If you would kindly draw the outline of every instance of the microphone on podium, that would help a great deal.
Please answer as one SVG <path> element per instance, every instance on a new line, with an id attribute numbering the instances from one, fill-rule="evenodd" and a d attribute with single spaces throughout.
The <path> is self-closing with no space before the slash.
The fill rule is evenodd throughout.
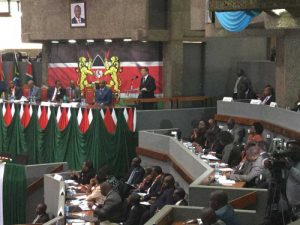
<path id="1" fill-rule="evenodd" d="M 139 76 L 135 76 L 133 77 L 132 77 L 131 81 L 132 79 L 132 81 L 139 78 L 137 77 Z"/>

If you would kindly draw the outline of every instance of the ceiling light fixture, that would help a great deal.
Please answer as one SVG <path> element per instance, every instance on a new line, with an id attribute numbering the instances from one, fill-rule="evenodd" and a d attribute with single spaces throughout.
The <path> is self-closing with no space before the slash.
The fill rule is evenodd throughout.
<path id="1" fill-rule="evenodd" d="M 72 39 L 67 41 L 72 44 L 76 43 L 76 40 Z"/>

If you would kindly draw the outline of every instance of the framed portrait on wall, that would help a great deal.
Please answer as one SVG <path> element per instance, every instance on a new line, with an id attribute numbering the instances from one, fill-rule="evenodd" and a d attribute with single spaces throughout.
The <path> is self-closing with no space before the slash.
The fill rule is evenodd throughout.
<path id="1" fill-rule="evenodd" d="M 71 2 L 70 5 L 70 13 L 71 17 L 70 19 L 71 27 L 86 27 L 86 7 L 85 2 Z"/>

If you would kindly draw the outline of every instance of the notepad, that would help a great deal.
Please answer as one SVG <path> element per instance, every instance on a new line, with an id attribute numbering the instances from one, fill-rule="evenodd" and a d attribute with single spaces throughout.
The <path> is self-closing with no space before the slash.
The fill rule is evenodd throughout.
<path id="1" fill-rule="evenodd" d="M 209 155 L 202 155 L 201 157 L 202 159 L 215 160 L 220 160 L 218 158 L 212 155 L 208 154 Z"/>

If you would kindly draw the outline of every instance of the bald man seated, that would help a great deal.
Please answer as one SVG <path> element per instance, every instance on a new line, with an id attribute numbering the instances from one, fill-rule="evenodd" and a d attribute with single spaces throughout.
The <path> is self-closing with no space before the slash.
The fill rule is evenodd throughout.
<path id="1" fill-rule="evenodd" d="M 225 223 L 223 221 L 219 220 L 218 219 L 216 214 L 214 210 L 210 208 L 205 208 L 201 211 L 201 215 L 200 217 L 202 221 L 202 224 L 205 225 L 225 225 Z"/>
<path id="2" fill-rule="evenodd" d="M 123 209 L 122 200 L 118 192 L 113 189 L 112 185 L 108 182 L 106 181 L 100 185 L 101 189 L 101 194 L 106 197 L 105 201 L 104 201 L 103 205 L 98 205 L 95 209 L 94 207 L 94 212 L 95 214 L 101 222 L 106 221 L 112 222 L 113 223 L 117 223 L 122 221 L 123 213 Z"/>
<path id="3" fill-rule="evenodd" d="M 256 179 L 262 174 L 264 170 L 263 163 L 263 158 L 260 154 L 260 149 L 256 146 L 251 146 L 246 152 L 246 160 L 242 167 L 237 170 L 232 174 L 226 174 L 226 177 L 233 180 L 240 181 L 245 181 L 247 187 L 251 187 L 255 186 L 256 182 Z"/>
<path id="4" fill-rule="evenodd" d="M 223 221 L 226 225 L 240 225 L 240 223 L 233 209 L 228 203 L 228 198 L 227 194 L 223 191 L 215 191 L 211 193 L 210 198 L 209 204 L 210 208 L 214 210 L 216 215 L 218 219 Z"/>
<path id="5" fill-rule="evenodd" d="M 37 205 L 36 210 L 36 217 L 33 221 L 32 224 L 40 224 L 48 222 L 50 220 L 49 216 L 46 212 L 47 208 L 47 205 L 43 203 L 41 203 Z"/>

